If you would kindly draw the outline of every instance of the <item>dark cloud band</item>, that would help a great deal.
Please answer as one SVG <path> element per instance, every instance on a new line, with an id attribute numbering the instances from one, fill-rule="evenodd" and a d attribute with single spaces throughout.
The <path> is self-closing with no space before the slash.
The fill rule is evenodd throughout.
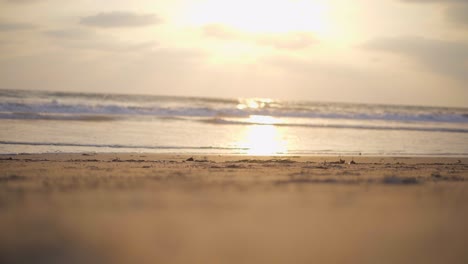
<path id="1" fill-rule="evenodd" d="M 399 0 L 407 3 L 430 4 L 439 4 L 445 6 L 445 10 L 444 14 L 446 20 L 456 25 L 462 26 L 466 26 L 468 29 L 468 0 Z"/>
<path id="2" fill-rule="evenodd" d="M 36 28 L 37 27 L 32 24 L 26 23 L 18 23 L 4 22 L 0 22 L 0 31 L 13 31 L 24 30 L 28 30 Z"/>
<path id="3" fill-rule="evenodd" d="M 153 14 L 138 14 L 130 12 L 108 12 L 106 13 L 100 13 L 96 15 L 81 18 L 80 23 L 84 25 L 96 27 L 110 28 L 119 27 L 139 27 L 152 25 L 161 23 L 162 21 L 159 17 Z"/>

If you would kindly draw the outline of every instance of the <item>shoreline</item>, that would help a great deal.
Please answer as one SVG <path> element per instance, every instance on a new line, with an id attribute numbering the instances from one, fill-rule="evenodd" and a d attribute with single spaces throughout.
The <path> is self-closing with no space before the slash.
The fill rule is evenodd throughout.
<path id="1" fill-rule="evenodd" d="M 181 156 L 186 157 L 197 156 L 216 157 L 214 156 L 231 157 L 247 157 L 254 158 L 283 157 L 298 158 L 296 157 L 313 158 L 341 158 L 339 157 L 353 158 L 417 158 L 463 159 L 468 159 L 468 154 L 462 154 L 458 153 L 450 154 L 375 154 L 369 154 L 357 153 L 353 154 L 349 153 L 312 153 L 308 154 L 300 153 L 289 153 L 285 154 L 281 153 L 267 154 L 262 154 L 232 153 L 223 153 L 183 152 L 134 152 L 130 151 L 120 152 L 101 152 L 85 151 L 81 152 L 77 151 L 71 152 L 38 152 L 6 153 L 0 153 L 0 158 L 5 157 L 39 155 L 86 155 L 84 156 L 93 155 L 150 155 L 156 157 Z"/>
<path id="2" fill-rule="evenodd" d="M 467 263 L 468 254 L 465 249 L 468 239 L 468 158 L 403 157 L 285 156 L 206 155 L 131 153 L 85 153 L 59 154 L 0 155 L 0 263 L 63 263 L 76 262 L 101 263 L 300 263 Z"/>
<path id="3" fill-rule="evenodd" d="M 468 165 L 468 157 L 442 156 L 411 156 L 399 155 L 395 156 L 361 155 L 281 155 L 257 155 L 235 154 L 210 154 L 170 153 L 148 153 L 128 152 L 122 153 L 118 152 L 98 153 L 83 152 L 83 153 L 74 152 L 70 153 L 30 153 L 8 154 L 0 154 L 0 161 L 30 161 L 70 162 L 68 161 L 83 162 L 111 162 L 116 159 L 123 161 L 136 162 L 174 161 L 183 162 L 192 157 L 196 162 L 235 162 L 253 160 L 263 161 L 288 160 L 295 163 L 323 163 L 340 164 L 339 161 L 344 161 L 343 165 L 350 165 L 351 160 L 361 165 L 365 164 L 402 163 L 409 162 L 410 164 L 421 163 L 426 165 L 431 163 L 439 165 L 445 164 Z"/>

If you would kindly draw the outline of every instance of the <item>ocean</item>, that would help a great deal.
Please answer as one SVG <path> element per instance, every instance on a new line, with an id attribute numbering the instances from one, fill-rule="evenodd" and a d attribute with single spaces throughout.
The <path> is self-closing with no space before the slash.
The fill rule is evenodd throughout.
<path id="1" fill-rule="evenodd" d="M 0 154 L 29 153 L 134 152 L 192 154 L 309 155 L 433 156 L 468 156 L 468 108 L 459 108 L 383 105 L 276 100 L 257 98 L 246 98 L 238 99 L 119 94 L 81 93 L 11 90 L 0 90 Z"/>

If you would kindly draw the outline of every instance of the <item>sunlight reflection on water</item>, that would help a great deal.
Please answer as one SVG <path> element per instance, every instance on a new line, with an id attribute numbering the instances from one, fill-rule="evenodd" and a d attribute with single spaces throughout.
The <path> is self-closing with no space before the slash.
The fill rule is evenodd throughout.
<path id="1" fill-rule="evenodd" d="M 246 154 L 251 155 L 265 155 L 284 154 L 288 152 L 288 143 L 281 131 L 275 126 L 271 124 L 281 123 L 281 120 L 268 116 L 251 116 L 249 121 L 250 121 L 256 125 L 247 126 L 244 131 L 240 136 L 240 138 L 236 145 L 241 148 L 247 149 Z"/>

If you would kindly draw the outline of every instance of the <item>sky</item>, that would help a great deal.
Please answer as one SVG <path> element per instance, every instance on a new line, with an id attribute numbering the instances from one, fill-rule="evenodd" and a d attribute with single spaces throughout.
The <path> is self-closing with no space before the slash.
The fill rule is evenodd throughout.
<path id="1" fill-rule="evenodd" d="M 468 107 L 468 0 L 239 0 L 235 1 L 223 0 L 88 0 L 74 1 L 52 0 L 0 0 L 0 88 L 13 89 L 170 95 L 216 97 L 251 97 L 319 101 Z"/>

